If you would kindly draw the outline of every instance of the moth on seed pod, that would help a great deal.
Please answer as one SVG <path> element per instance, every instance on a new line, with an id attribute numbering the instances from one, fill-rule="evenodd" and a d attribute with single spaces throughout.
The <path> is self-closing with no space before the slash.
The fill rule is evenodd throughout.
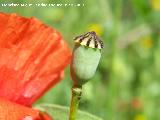
<path id="1" fill-rule="evenodd" d="M 91 79 L 95 73 L 99 63 L 101 56 L 101 50 L 103 47 L 103 43 L 100 39 L 96 34 L 94 31 L 92 31 L 85 34 L 78 36 L 74 38 L 74 47 L 72 55 L 71 65 L 70 68 L 71 72 L 71 76 L 74 82 L 74 85 L 79 86 L 81 86 Z"/>

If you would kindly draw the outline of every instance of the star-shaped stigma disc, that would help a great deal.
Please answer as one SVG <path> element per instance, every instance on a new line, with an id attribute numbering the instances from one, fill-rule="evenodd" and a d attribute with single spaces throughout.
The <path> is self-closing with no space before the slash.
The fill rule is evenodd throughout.
<path id="1" fill-rule="evenodd" d="M 74 42 L 79 43 L 79 44 L 93 48 L 103 49 L 101 48 L 105 47 L 103 45 L 103 43 L 100 39 L 96 34 L 94 31 L 90 31 L 92 32 L 88 32 L 82 35 L 78 36 L 74 38 Z"/>

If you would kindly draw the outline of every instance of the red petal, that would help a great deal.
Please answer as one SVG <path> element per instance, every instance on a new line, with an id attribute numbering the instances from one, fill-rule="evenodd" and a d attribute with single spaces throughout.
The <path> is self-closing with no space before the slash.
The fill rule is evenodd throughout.
<path id="1" fill-rule="evenodd" d="M 48 89 L 55 84 L 60 81 L 62 72 L 64 68 L 70 61 L 71 53 L 66 44 L 62 39 L 61 35 L 55 30 L 45 25 L 35 18 L 26 18 L 19 16 L 15 14 L 9 14 L 11 15 L 0 13 L 0 96 L 9 99 L 18 103 L 26 105 L 30 105 L 44 93 Z"/>
<path id="2" fill-rule="evenodd" d="M 22 119 L 29 117 L 27 118 L 32 118 L 32 120 L 40 120 L 41 118 L 40 119 L 40 115 L 39 111 L 35 110 L 31 108 L 26 107 L 12 102 L 0 98 L 0 120 L 24 120 Z"/>
<path id="3" fill-rule="evenodd" d="M 41 111 L 40 115 L 41 119 L 44 120 L 54 120 L 46 113 L 42 113 Z"/>

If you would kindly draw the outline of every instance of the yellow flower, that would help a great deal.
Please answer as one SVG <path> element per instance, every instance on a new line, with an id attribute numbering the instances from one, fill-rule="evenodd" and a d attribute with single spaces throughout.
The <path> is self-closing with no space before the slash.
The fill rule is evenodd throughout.
<path id="1" fill-rule="evenodd" d="M 95 31 L 100 37 L 102 35 L 103 31 L 103 29 L 101 25 L 99 24 L 94 23 L 94 24 L 89 25 L 88 27 L 88 31 Z"/>
<path id="2" fill-rule="evenodd" d="M 143 48 L 151 48 L 153 45 L 153 41 L 151 37 L 149 36 L 144 37 L 141 41 L 141 44 Z"/>
<path id="3" fill-rule="evenodd" d="M 151 0 L 151 5 L 154 10 L 160 11 L 160 0 Z"/>
<path id="4" fill-rule="evenodd" d="M 146 120 L 144 115 L 138 114 L 140 115 L 136 115 L 134 119 L 135 120 Z"/>

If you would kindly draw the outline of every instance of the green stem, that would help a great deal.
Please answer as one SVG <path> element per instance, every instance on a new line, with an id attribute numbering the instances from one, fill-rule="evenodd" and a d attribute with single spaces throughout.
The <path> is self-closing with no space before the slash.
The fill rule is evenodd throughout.
<path id="1" fill-rule="evenodd" d="M 78 109 L 79 103 L 81 98 L 82 90 L 82 86 L 73 86 L 72 91 L 72 98 L 70 108 L 70 113 L 69 120 L 76 120 L 76 116 Z"/>

